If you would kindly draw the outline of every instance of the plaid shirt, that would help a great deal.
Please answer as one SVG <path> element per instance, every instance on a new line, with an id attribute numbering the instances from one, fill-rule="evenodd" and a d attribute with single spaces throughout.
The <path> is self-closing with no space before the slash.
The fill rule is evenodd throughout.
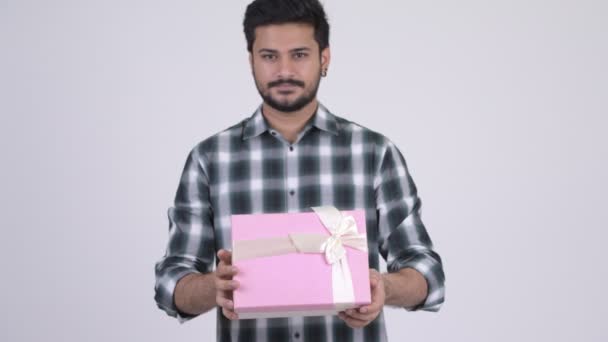
<path id="1" fill-rule="evenodd" d="M 176 195 L 174 207 L 169 208 L 169 240 L 165 256 L 156 264 L 156 302 L 159 307 L 182 322 L 194 317 L 178 311 L 173 300 L 174 288 L 179 279 L 192 272 L 208 273 L 214 271 L 216 250 L 231 249 L 230 214 L 237 214 L 308 211 L 313 206 L 333 205 L 340 210 L 365 209 L 370 267 L 379 270 L 379 255 L 386 259 L 388 272 L 395 272 L 404 267 L 415 268 L 427 279 L 428 295 L 424 303 L 408 310 L 438 310 L 444 299 L 444 276 L 440 257 L 432 249 L 432 244 L 420 217 L 420 200 L 402 154 L 392 142 L 382 135 L 331 113 L 320 104 L 317 111 L 292 143 L 284 139 L 279 132 L 269 126 L 260 108 L 249 118 L 199 143 L 188 156 Z M 257 319 L 230 321 L 217 309 L 217 341 L 387 341 L 383 313 L 363 329 L 352 329 L 336 316 Z"/>

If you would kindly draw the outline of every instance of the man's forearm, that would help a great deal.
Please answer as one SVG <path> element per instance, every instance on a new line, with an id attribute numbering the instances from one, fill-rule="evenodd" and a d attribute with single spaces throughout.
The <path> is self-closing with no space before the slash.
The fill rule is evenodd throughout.
<path id="1" fill-rule="evenodd" d="M 426 280 L 422 274 L 412 268 L 405 268 L 393 273 L 387 273 L 383 274 L 383 279 L 385 286 L 385 292 L 386 296 L 385 301 L 385 305 L 410 308 L 422 303 L 426 299 L 428 290 Z"/>
<path id="2" fill-rule="evenodd" d="M 176 286 L 174 294 L 175 304 L 180 312 L 195 315 L 204 313 L 216 307 L 216 292 L 214 274 L 210 273 L 206 274 L 193 273 L 185 276 L 179 280 Z"/>

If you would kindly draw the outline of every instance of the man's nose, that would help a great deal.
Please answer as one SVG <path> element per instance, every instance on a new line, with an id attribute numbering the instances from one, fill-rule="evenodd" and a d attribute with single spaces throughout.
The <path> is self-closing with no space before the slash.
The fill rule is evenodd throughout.
<path id="1" fill-rule="evenodd" d="M 295 75 L 294 70 L 294 65 L 290 58 L 282 57 L 284 58 L 280 58 L 279 62 L 278 77 L 281 78 L 288 79 L 286 78 L 291 78 Z"/>

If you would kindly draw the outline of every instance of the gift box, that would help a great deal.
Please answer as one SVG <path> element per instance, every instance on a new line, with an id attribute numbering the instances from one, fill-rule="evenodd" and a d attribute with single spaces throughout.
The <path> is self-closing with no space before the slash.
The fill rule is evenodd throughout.
<path id="1" fill-rule="evenodd" d="M 240 319 L 303 316 L 331 315 L 343 310 L 363 306 L 371 302 L 365 217 L 364 210 L 340 211 L 330 206 L 312 208 L 312 212 L 231 215 L 232 231 L 233 264 L 239 270 L 234 279 L 240 283 L 240 287 L 234 291 L 234 309 Z"/>

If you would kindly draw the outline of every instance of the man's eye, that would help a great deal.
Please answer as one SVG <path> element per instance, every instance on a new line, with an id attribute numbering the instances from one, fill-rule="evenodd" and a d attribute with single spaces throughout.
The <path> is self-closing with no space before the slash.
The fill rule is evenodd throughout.
<path id="1" fill-rule="evenodd" d="M 303 58 L 307 56 L 307 54 L 302 52 L 299 52 L 294 54 L 294 58 L 299 59 Z"/>
<path id="2" fill-rule="evenodd" d="M 266 60 L 272 60 L 276 59 L 276 56 L 274 55 L 262 55 L 262 58 Z"/>

